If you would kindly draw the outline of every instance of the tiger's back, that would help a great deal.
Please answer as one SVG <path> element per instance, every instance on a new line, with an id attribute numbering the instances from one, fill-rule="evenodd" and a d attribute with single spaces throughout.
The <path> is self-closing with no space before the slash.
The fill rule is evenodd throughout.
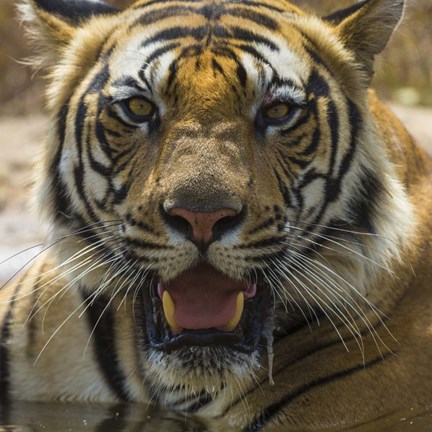
<path id="1" fill-rule="evenodd" d="M 369 89 L 375 55 L 381 52 L 403 12 L 403 1 L 369 0 L 321 20 L 283 2 L 137 2 L 121 13 L 102 3 L 33 1 L 23 8 L 30 26 L 43 41 L 39 62 L 50 71 L 49 102 L 52 124 L 38 172 L 39 204 L 53 229 L 52 244 L 31 268 L 2 290 L 2 338 L 0 372 L 3 404 L 13 399 L 156 403 L 172 409 L 214 418 L 250 430 L 285 430 L 288 425 L 301 428 L 350 424 L 409 406 L 426 406 L 432 383 L 429 371 L 430 261 L 431 160 Z"/>

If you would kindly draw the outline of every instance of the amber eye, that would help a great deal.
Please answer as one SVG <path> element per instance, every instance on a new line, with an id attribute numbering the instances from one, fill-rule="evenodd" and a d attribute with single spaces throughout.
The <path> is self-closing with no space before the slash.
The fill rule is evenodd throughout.
<path id="1" fill-rule="evenodd" d="M 278 121 L 282 120 L 286 118 L 290 112 L 290 108 L 287 104 L 283 103 L 277 103 L 263 109 L 263 116 L 268 119 Z"/>
<path id="2" fill-rule="evenodd" d="M 132 120 L 138 123 L 143 122 L 150 120 L 153 115 L 154 115 L 156 110 L 154 104 L 149 101 L 145 98 L 136 96 L 138 97 L 132 97 L 123 102 L 124 106 L 125 106 L 128 113 Z"/>

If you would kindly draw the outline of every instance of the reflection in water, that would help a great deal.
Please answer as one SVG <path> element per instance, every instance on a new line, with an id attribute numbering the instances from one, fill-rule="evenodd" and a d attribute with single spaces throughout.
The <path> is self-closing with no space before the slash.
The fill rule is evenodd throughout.
<path id="1" fill-rule="evenodd" d="M 7 409 L 3 408 L 1 417 L 0 432 L 113 432 L 154 432 L 158 431 L 175 432 L 233 432 L 238 431 L 224 424 L 216 423 L 205 419 L 143 405 L 121 405 L 87 404 L 20 402 L 14 404 Z"/>
<path id="2" fill-rule="evenodd" d="M 0 432 L 157 432 L 238 432 L 237 428 L 230 427 L 225 423 L 216 422 L 206 419 L 165 410 L 150 406 L 138 405 L 121 405 L 87 404 L 19 402 L 8 408 L 1 410 Z M 432 432 L 432 413 L 412 409 L 388 415 L 351 427 L 325 429 L 329 432 L 403 432 L 407 431 L 420 432 Z M 284 425 L 278 427 L 277 431 L 286 432 L 298 430 Z M 302 432 L 307 432 L 305 428 L 301 428 Z"/>

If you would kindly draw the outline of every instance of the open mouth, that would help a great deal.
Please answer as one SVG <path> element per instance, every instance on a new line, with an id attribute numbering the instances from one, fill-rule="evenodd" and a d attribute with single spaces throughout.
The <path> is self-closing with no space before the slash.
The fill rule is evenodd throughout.
<path id="1" fill-rule="evenodd" d="M 201 263 L 181 274 L 177 277 L 165 283 L 157 283 L 144 294 L 144 303 L 148 341 L 153 349 L 169 352 L 190 346 L 224 346 L 240 352 L 251 353 L 256 349 L 260 341 L 268 311 L 268 297 L 266 290 L 257 288 L 257 283 L 244 280 L 236 280 L 229 277 L 208 264 Z"/>

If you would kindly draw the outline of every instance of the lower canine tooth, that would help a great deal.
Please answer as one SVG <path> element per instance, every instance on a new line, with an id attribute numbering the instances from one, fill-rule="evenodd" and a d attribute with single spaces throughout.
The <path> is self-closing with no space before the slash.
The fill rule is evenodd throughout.
<path id="1" fill-rule="evenodd" d="M 226 330 L 231 331 L 235 329 L 239 323 L 243 312 L 244 306 L 244 294 L 243 292 L 239 292 L 237 296 L 236 303 L 236 308 L 235 312 L 233 316 L 229 322 L 224 328 Z"/>
<path id="2" fill-rule="evenodd" d="M 171 296 L 168 292 L 169 291 L 164 291 L 162 296 L 162 300 L 163 308 L 166 320 L 169 326 L 174 333 L 177 333 L 181 331 L 181 329 L 178 325 L 175 319 L 175 305 L 173 300 Z"/>

